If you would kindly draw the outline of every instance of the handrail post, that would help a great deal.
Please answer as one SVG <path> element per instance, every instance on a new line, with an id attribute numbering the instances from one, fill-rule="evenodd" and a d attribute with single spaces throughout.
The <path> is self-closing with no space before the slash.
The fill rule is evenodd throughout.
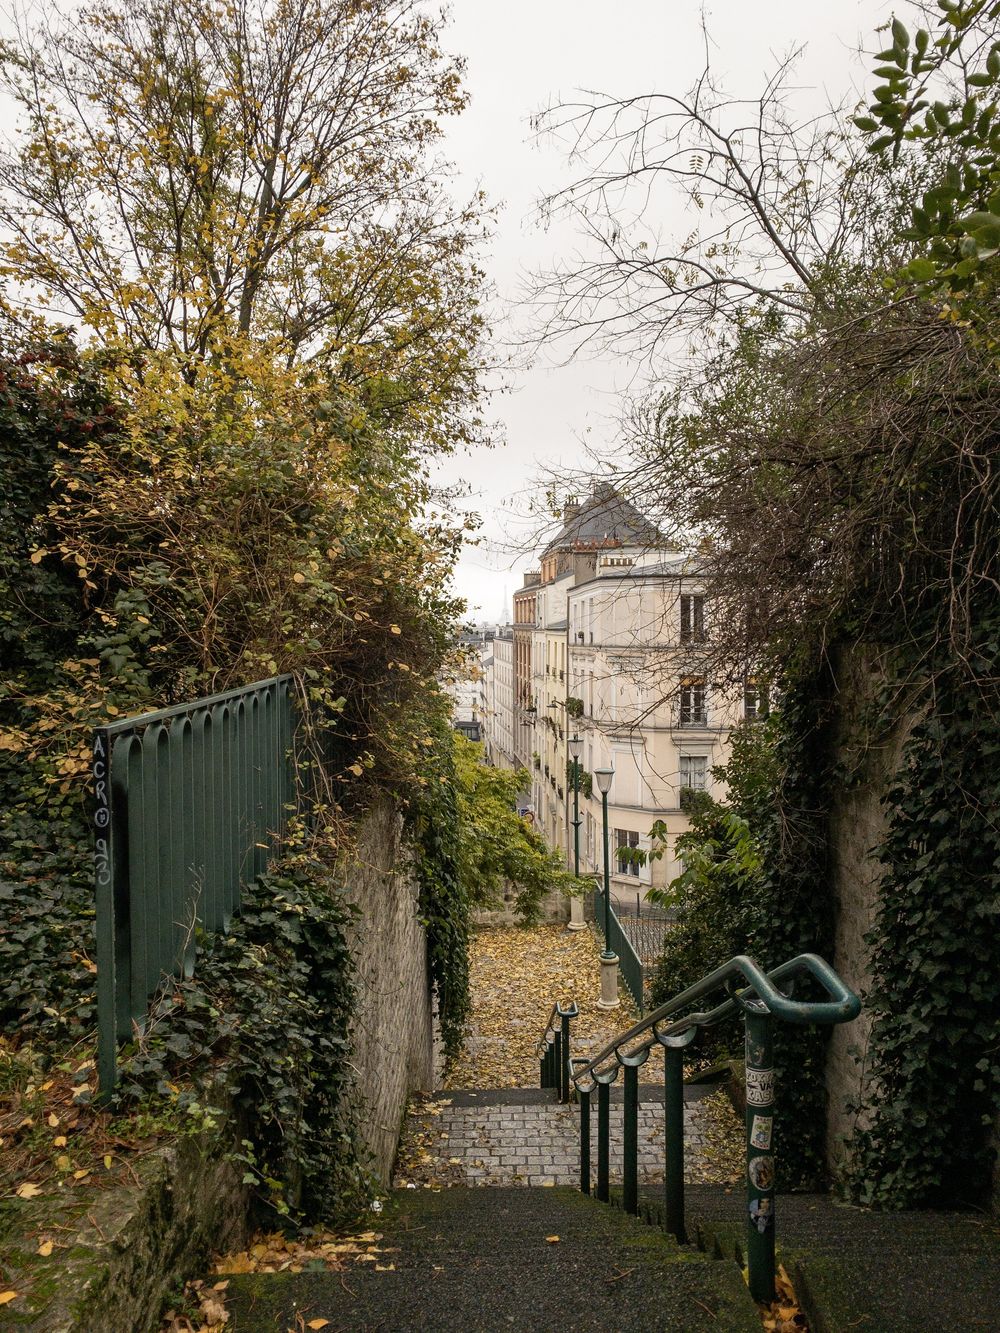
<path id="1" fill-rule="evenodd" d="M 597 1187 L 596 1197 L 600 1201 L 609 1202 L 609 1162 L 610 1140 L 610 1086 L 606 1081 L 598 1084 L 598 1142 Z"/>
<path id="2" fill-rule="evenodd" d="M 623 1208 L 627 1214 L 638 1215 L 638 1111 L 639 1107 L 638 1088 L 638 1066 L 627 1065 L 624 1070 L 623 1121 Z"/>
<path id="3" fill-rule="evenodd" d="M 752 1011 L 748 1008 L 746 1014 L 746 1132 L 748 1229 L 747 1236 L 748 1282 L 751 1294 L 758 1303 L 769 1304 L 775 1299 L 775 1166 L 772 1145 L 774 1097 L 773 1045 L 771 1016 L 766 1010 Z"/>
<path id="4" fill-rule="evenodd" d="M 561 1061 L 559 1075 L 560 1102 L 569 1103 L 570 1099 L 570 1029 L 571 1013 L 561 1013 Z"/>
<path id="5" fill-rule="evenodd" d="M 590 1123 L 590 1091 L 579 1090 L 578 1099 L 580 1118 L 580 1155 L 581 1189 L 582 1193 L 589 1195 L 591 1191 L 591 1146 Z"/>
<path id="6" fill-rule="evenodd" d="M 552 1067 L 551 1072 L 552 1076 L 550 1085 L 555 1089 L 557 1102 L 561 1100 L 562 1092 L 562 1033 L 560 1028 L 556 1027 L 553 1032 L 552 1045 Z"/>
<path id="7" fill-rule="evenodd" d="M 664 1047 L 664 1109 L 665 1155 L 664 1196 L 666 1230 L 681 1244 L 686 1243 L 684 1208 L 684 1114 L 683 1091 L 683 1053 L 680 1048 Z"/>

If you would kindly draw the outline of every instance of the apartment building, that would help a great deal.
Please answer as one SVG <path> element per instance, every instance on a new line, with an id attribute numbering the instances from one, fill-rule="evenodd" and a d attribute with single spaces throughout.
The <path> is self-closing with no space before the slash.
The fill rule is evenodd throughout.
<path id="1" fill-rule="evenodd" d="M 666 884 L 681 871 L 676 854 L 676 838 L 690 826 L 686 809 L 690 793 L 702 790 L 721 798 L 711 771 L 728 758 L 730 731 L 741 715 L 743 700 L 713 684 L 706 666 L 710 618 L 709 589 L 696 559 L 647 551 L 632 556 L 610 553 L 598 559 L 594 577 L 573 587 L 569 597 L 567 709 L 583 742 L 582 764 L 588 789 L 595 769 L 614 769 L 608 801 L 612 877 L 619 891 Z M 581 863 L 590 869 L 602 868 L 602 805 L 596 791 L 582 803 Z M 654 822 L 662 822 L 668 832 L 663 856 L 653 862 L 634 855 L 651 851 L 649 833 Z"/>
<path id="2" fill-rule="evenodd" d="M 610 873 L 618 893 L 666 883 L 679 872 L 675 840 L 688 826 L 689 792 L 715 789 L 711 770 L 727 760 L 730 730 L 743 712 L 743 701 L 713 684 L 706 664 L 711 626 L 711 593 L 698 561 L 678 549 L 609 484 L 599 482 L 585 499 L 566 503 L 559 531 L 541 552 L 538 571 L 528 574 L 514 598 L 510 648 L 510 691 L 491 686 L 493 718 L 485 724 L 491 755 L 510 754 L 515 765 L 529 768 L 534 819 L 547 841 L 573 861 L 571 735 L 582 739 L 580 813 L 581 869 L 598 871 L 603 869 L 601 801 L 592 777 L 597 768 L 615 770 L 609 798 Z M 659 821 L 667 830 L 664 856 L 654 861 L 633 854 L 650 851 L 650 829 Z M 493 672 L 500 680 L 495 643 Z"/>

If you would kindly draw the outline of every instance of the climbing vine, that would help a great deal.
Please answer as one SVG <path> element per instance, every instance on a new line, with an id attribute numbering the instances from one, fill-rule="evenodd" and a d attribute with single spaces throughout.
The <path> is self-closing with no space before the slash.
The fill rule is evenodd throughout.
<path id="1" fill-rule="evenodd" d="M 873 976 L 867 1002 L 872 1022 L 852 1174 L 854 1193 L 864 1202 L 893 1207 L 925 1206 L 953 1200 L 977 1202 L 989 1188 L 996 1109 L 1000 1095 L 1000 899 L 996 881 L 1000 857 L 1000 772 L 1000 694 L 995 673 L 1000 646 L 1000 613 L 991 607 L 979 622 L 974 649 L 961 670 L 954 662 L 924 682 L 924 714 L 912 730 L 884 803 L 889 813 L 887 833 L 877 853 L 883 869 L 877 914 L 868 938 Z"/>
<path id="2" fill-rule="evenodd" d="M 231 932 L 202 941 L 193 979 L 166 984 L 152 1006 L 146 1033 L 122 1052 L 117 1110 L 159 1114 L 167 1127 L 198 1127 L 217 1112 L 214 1102 L 225 1101 L 237 1124 L 244 1178 L 268 1213 L 328 1220 L 351 1212 L 366 1177 L 357 1153 L 349 1060 L 354 993 L 347 927 L 351 916 L 327 867 L 309 857 L 295 857 L 247 886 Z"/>
<path id="3" fill-rule="evenodd" d="M 470 1009 L 468 944 L 472 909 L 460 869 L 460 838 L 455 768 L 446 723 L 442 718 L 436 727 L 438 744 L 429 757 L 421 791 L 411 807 L 411 828 L 416 849 L 415 866 L 419 889 L 420 910 L 426 928 L 429 978 L 436 994 L 438 1018 L 445 1056 L 449 1061 L 459 1053 L 464 1035 L 464 1025 Z"/>

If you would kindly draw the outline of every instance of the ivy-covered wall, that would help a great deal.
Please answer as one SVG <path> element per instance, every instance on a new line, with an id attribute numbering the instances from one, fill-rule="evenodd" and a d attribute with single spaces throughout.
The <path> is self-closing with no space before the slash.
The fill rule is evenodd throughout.
<path id="1" fill-rule="evenodd" d="M 915 717 L 907 714 L 874 745 L 867 738 L 863 723 L 875 705 L 877 685 L 883 682 L 880 651 L 871 645 L 858 645 L 837 652 L 834 669 L 838 700 L 837 719 L 831 739 L 833 758 L 841 778 L 831 784 L 828 832 L 829 860 L 829 890 L 834 908 L 833 965 L 849 986 L 862 995 L 871 987 L 870 948 L 865 938 L 874 925 L 882 868 L 876 855 L 886 836 L 888 816 L 882 799 L 900 762 Z M 861 1098 L 865 1054 L 870 1036 L 871 1020 L 867 1007 L 854 1022 L 837 1026 L 831 1031 L 826 1063 L 827 1126 L 826 1139 L 828 1164 L 834 1174 L 839 1170 L 859 1122 L 859 1112 L 848 1108 Z M 850 782 L 842 775 L 851 772 Z"/>

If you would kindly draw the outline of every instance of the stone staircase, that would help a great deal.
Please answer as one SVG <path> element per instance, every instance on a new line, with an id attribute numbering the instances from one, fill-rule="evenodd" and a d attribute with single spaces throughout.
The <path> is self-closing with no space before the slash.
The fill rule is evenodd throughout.
<path id="1" fill-rule="evenodd" d="M 305 1333 L 316 1320 L 325 1333 L 508 1333 L 575 1333 L 591 1329 L 611 1333 L 760 1333 L 761 1318 L 743 1280 L 746 1202 L 741 1190 L 687 1182 L 685 1196 L 688 1245 L 680 1246 L 663 1233 L 662 1104 L 648 1088 L 640 1100 L 640 1214 L 637 1219 L 580 1193 L 578 1186 L 578 1106 L 554 1103 L 551 1090 L 511 1089 L 444 1093 L 413 1116 L 419 1148 L 377 1221 L 377 1259 L 336 1270 L 231 1275 L 227 1289 L 228 1333 Z M 995 1220 L 966 1213 L 881 1214 L 840 1206 L 825 1195 L 790 1195 L 777 1199 L 778 1260 L 788 1269 L 814 1333 L 995 1333 L 1000 1327 L 1000 1227 Z M 689 1167 L 698 1174 L 699 1111 L 696 1100 L 684 1107 Z M 412 1169 L 422 1155 L 424 1174 Z"/>
<path id="2" fill-rule="evenodd" d="M 353 1264 L 348 1271 L 233 1275 L 226 1293 L 231 1333 L 275 1333 L 308 1329 L 312 1320 L 327 1320 L 323 1333 L 505 1333 L 515 1330 L 536 1333 L 697 1333 L 760 1333 L 761 1321 L 735 1263 L 717 1261 L 691 1248 L 677 1246 L 656 1229 L 566 1187 L 502 1187 L 396 1191 L 379 1222 L 381 1264 Z"/>

